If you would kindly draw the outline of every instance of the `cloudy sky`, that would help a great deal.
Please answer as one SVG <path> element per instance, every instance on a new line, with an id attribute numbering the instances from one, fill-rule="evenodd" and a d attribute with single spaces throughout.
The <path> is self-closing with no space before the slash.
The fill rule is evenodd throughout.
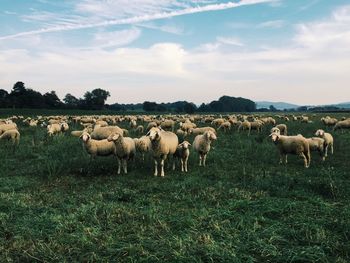
<path id="1" fill-rule="evenodd" d="M 300 104 L 323 104 L 350 101 L 350 4 L 348 0 L 206 0 L 60 0 L 0 0 L 0 88 L 10 91 L 16 81 L 21 80 L 30 88 L 43 92 L 55 90 L 62 99 L 67 92 L 80 97 L 88 90 L 102 88 L 110 91 L 111 96 L 107 102 L 132 103 L 148 100 L 162 102 L 186 100 L 198 103 L 211 101 L 223 95 L 240 96 L 256 100 L 283 101 Z"/>

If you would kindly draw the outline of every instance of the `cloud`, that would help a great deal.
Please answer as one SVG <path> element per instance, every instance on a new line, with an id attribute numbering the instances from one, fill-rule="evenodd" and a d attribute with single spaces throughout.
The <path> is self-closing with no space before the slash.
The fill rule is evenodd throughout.
<path id="1" fill-rule="evenodd" d="M 96 48 L 100 48 L 115 47 L 124 46 L 133 42 L 140 37 L 141 33 L 141 30 L 137 28 L 133 28 L 131 29 L 108 32 L 99 32 L 95 34 L 93 43 L 93 47 Z"/>
<path id="2" fill-rule="evenodd" d="M 257 25 L 257 28 L 280 28 L 284 26 L 285 24 L 286 23 L 282 20 L 271 20 L 273 21 L 268 21 L 261 23 Z"/>
<path id="3" fill-rule="evenodd" d="M 91 28 L 112 26 L 113 25 L 124 25 L 133 24 L 156 20 L 186 15 L 204 12 L 216 11 L 235 8 L 242 6 L 249 5 L 271 2 L 275 0 L 242 0 L 239 2 L 231 2 L 215 4 L 209 4 L 200 6 L 192 7 L 164 12 L 157 13 L 143 14 L 136 16 L 119 19 L 115 19 L 105 20 L 100 22 L 90 23 L 85 23 L 60 25 L 43 28 L 36 30 L 28 31 L 0 37 L 0 40 L 15 38 L 23 36 L 53 32 L 67 31 Z M 98 13 L 100 11 L 95 7 L 91 10 Z"/>
<path id="4" fill-rule="evenodd" d="M 217 37 L 217 42 L 221 44 L 237 46 L 241 46 L 245 45 L 237 38 L 233 37 Z"/>

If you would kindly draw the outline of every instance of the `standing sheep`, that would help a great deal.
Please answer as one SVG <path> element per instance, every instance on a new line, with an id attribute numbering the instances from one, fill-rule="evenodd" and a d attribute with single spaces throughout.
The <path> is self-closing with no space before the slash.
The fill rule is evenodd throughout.
<path id="1" fill-rule="evenodd" d="M 151 148 L 151 142 L 148 136 L 143 136 L 139 138 L 134 138 L 136 149 L 137 151 L 141 153 L 142 157 L 143 162 L 144 161 L 145 153 L 149 152 Z"/>
<path id="2" fill-rule="evenodd" d="M 147 134 L 151 141 L 151 150 L 153 155 L 155 168 L 154 175 L 155 176 L 159 175 L 158 174 L 158 161 L 160 161 L 160 163 L 161 171 L 160 176 L 164 177 L 164 163 L 167 158 L 168 155 L 173 155 L 175 152 L 178 145 L 178 139 L 177 135 L 172 132 L 169 132 L 165 131 L 158 127 L 154 127 L 150 129 L 150 130 Z"/>
<path id="3" fill-rule="evenodd" d="M 193 149 L 197 152 L 199 153 L 199 166 L 202 166 L 202 162 L 204 167 L 206 164 L 206 159 L 207 155 L 210 150 L 212 141 L 217 139 L 216 135 L 212 131 L 208 131 L 201 135 L 197 135 L 194 140 L 193 145 Z"/>
<path id="4" fill-rule="evenodd" d="M 97 155 L 98 156 L 101 156 L 116 155 L 116 148 L 114 143 L 110 142 L 106 139 L 102 140 L 98 140 L 92 139 L 89 133 L 85 132 L 84 131 L 80 137 L 80 138 L 83 142 L 83 144 L 84 148 L 89 155 L 90 155 L 91 159 L 95 159 Z"/>
<path id="5" fill-rule="evenodd" d="M 324 132 L 324 130 L 320 129 L 316 131 L 315 136 L 316 136 L 320 137 L 324 139 L 324 145 L 325 157 L 329 156 L 328 155 L 328 147 L 332 148 L 331 149 L 331 154 L 333 154 L 333 150 L 334 141 L 333 136 L 329 133 Z"/>
<path id="6" fill-rule="evenodd" d="M 117 174 L 120 174 L 121 166 L 122 164 L 123 168 L 124 174 L 127 174 L 127 161 L 135 156 L 136 152 L 136 150 L 135 143 L 133 139 L 129 137 L 122 137 L 124 136 L 118 133 L 117 134 L 113 134 L 108 137 L 106 141 L 112 142 L 115 144 L 116 148 L 116 153 L 118 160 L 118 170 Z"/>
<path id="7" fill-rule="evenodd" d="M 178 145 L 176 151 L 174 155 L 174 157 L 179 158 L 181 162 L 181 171 L 184 172 L 188 172 L 188 160 L 190 152 L 188 147 L 192 145 L 187 141 L 183 141 L 182 143 Z M 173 164 L 173 170 L 175 170 L 175 161 Z"/>
<path id="8" fill-rule="evenodd" d="M 343 131 L 343 129 L 350 129 L 350 119 L 345 119 L 347 120 L 338 121 L 333 128 L 333 131 L 335 131 L 339 129 L 341 129 L 342 133 Z"/>
<path id="9" fill-rule="evenodd" d="M 7 130 L 3 133 L 0 136 L 0 140 L 1 140 L 5 139 L 9 141 L 11 140 L 13 146 L 17 146 L 19 143 L 20 138 L 20 134 L 17 129 L 13 129 L 11 130 Z"/>
<path id="10" fill-rule="evenodd" d="M 315 137 L 311 137 L 313 138 L 306 138 L 307 141 L 309 145 L 310 151 L 318 151 L 323 161 L 325 161 L 325 149 L 324 145 L 325 141 L 323 138 Z"/>
<path id="11" fill-rule="evenodd" d="M 287 135 L 287 125 L 283 124 L 279 124 L 277 125 L 271 129 L 271 133 L 277 132 L 278 133 L 281 135 Z"/>
<path id="12" fill-rule="evenodd" d="M 287 136 L 281 135 L 277 133 L 271 133 L 270 136 L 272 140 L 277 147 L 279 151 L 280 155 L 280 163 L 284 162 L 283 161 L 283 156 L 286 164 L 287 164 L 287 154 L 295 154 L 302 157 L 304 160 L 304 165 L 307 169 L 310 165 L 311 159 L 309 145 L 307 141 L 304 137 L 300 135 L 296 136 Z"/>

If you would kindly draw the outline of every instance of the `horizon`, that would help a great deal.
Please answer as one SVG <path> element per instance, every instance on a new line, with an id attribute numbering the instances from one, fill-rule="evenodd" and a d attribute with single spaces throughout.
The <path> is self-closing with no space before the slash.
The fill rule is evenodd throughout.
<path id="1" fill-rule="evenodd" d="M 51 2 L 44 0 L 18 1 L 2 0 L 0 46 L 0 88 L 10 91 L 16 81 L 21 80 L 26 86 L 42 93 L 54 90 L 61 99 L 68 93 L 81 98 L 86 91 L 98 88 L 108 90 L 111 94 L 106 103 L 132 104 L 147 101 L 165 103 L 185 100 L 197 104 L 208 103 L 224 95 L 247 98 L 255 102 L 264 101 L 316 106 L 346 103 L 350 100 L 350 76 L 347 71 L 350 66 L 350 6 L 347 0 L 309 0 L 302 3 L 290 0 L 243 0 L 239 1 L 199 0 L 188 1 L 184 0 L 136 0 L 132 1 L 120 0 L 108 1 L 88 0 Z"/>

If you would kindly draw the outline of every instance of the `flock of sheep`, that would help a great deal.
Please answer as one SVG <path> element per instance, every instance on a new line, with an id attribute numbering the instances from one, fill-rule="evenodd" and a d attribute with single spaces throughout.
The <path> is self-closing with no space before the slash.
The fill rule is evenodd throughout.
<path id="1" fill-rule="evenodd" d="M 164 164 L 169 156 L 173 156 L 173 167 L 175 171 L 175 161 L 179 160 L 181 164 L 181 172 L 188 172 L 188 161 L 191 146 L 194 151 L 198 153 L 200 166 L 205 166 L 207 156 L 211 148 L 211 143 L 217 139 L 218 131 L 227 132 L 235 127 L 239 133 L 246 131 L 249 136 L 254 129 L 259 133 L 265 127 L 271 126 L 270 136 L 280 153 L 280 163 L 287 162 L 287 154 L 294 154 L 303 158 L 305 167 L 309 167 L 311 159 L 310 151 L 318 151 L 324 162 L 328 154 L 328 148 L 333 155 L 333 147 L 334 143 L 333 136 L 322 129 L 316 130 L 315 137 L 307 138 L 300 134 L 289 137 L 287 124 L 282 123 L 276 125 L 276 119 L 286 123 L 290 121 L 299 121 L 303 123 L 313 122 L 305 115 L 298 116 L 288 115 L 268 117 L 253 115 L 245 115 L 237 114 L 217 117 L 213 115 L 178 115 L 156 116 L 143 115 L 117 116 L 38 116 L 34 118 L 25 118 L 21 116 L 15 116 L 5 119 L 0 119 L 0 140 L 9 140 L 15 146 L 19 146 L 20 136 L 16 122 L 22 122 L 26 125 L 33 127 L 41 126 L 47 128 L 47 136 L 53 136 L 69 131 L 69 124 L 81 125 L 83 129 L 71 131 L 71 135 L 79 137 L 85 150 L 91 157 L 114 155 L 118 161 L 118 175 L 122 170 L 126 175 L 128 171 L 127 163 L 139 153 L 143 161 L 146 153 L 150 153 L 154 161 L 154 175 L 165 176 Z M 350 129 L 350 118 L 343 118 L 339 120 L 327 116 L 320 119 L 324 125 L 333 127 L 333 131 L 346 129 Z M 139 134 L 139 138 L 129 138 L 129 130 L 123 129 L 117 125 L 122 122 L 127 122 L 134 134 Z M 190 135 L 195 135 L 192 144 L 185 139 Z M 205 127 L 197 127 L 197 123 L 203 125 Z M 175 132 L 175 126 L 179 127 Z"/>

